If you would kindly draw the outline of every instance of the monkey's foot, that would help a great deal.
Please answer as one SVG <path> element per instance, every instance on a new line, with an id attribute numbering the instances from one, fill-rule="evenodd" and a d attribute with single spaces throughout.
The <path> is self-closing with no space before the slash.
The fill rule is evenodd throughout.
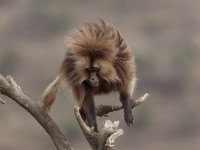
<path id="1" fill-rule="evenodd" d="M 131 111 L 125 111 L 124 114 L 126 124 L 129 126 L 134 123 L 134 119 Z"/>

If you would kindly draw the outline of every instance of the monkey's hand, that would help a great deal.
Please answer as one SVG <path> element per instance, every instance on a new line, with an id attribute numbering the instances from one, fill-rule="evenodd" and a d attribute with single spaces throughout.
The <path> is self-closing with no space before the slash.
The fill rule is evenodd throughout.
<path id="1" fill-rule="evenodd" d="M 124 116 L 126 124 L 129 126 L 134 123 L 134 117 L 133 117 L 131 108 L 124 108 Z"/>

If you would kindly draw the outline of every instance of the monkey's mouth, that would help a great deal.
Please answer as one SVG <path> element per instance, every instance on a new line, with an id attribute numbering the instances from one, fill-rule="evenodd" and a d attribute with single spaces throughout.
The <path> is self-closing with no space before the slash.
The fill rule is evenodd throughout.
<path id="1" fill-rule="evenodd" d="M 99 86 L 99 82 L 89 82 L 89 85 L 92 87 L 98 87 Z"/>

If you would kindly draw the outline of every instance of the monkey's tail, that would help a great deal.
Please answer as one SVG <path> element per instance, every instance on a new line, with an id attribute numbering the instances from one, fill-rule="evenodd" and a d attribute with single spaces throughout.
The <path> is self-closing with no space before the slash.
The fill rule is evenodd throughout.
<path id="1" fill-rule="evenodd" d="M 45 113 L 47 113 L 51 110 L 50 109 L 56 98 L 56 95 L 63 80 L 62 76 L 60 75 L 58 75 L 55 79 L 45 90 L 42 96 L 42 107 Z"/>

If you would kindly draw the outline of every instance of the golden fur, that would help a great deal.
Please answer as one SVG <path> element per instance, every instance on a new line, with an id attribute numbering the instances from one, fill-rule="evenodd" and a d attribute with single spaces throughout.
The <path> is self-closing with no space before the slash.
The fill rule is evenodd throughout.
<path id="1" fill-rule="evenodd" d="M 67 36 L 66 41 L 67 51 L 61 65 L 59 75 L 59 79 L 55 82 L 59 81 L 59 85 L 61 80 L 66 80 L 74 95 L 77 101 L 81 104 L 84 96 L 85 96 L 85 91 L 82 85 L 86 79 L 87 81 L 88 75 L 85 68 L 94 67 L 99 68 L 99 78 L 101 79 L 102 83 L 98 89 L 95 89 L 94 94 L 108 93 L 114 90 L 126 93 L 128 90 L 128 94 L 132 95 L 135 85 L 136 80 L 135 73 L 135 67 L 134 58 L 132 54 L 131 55 L 131 50 L 127 43 L 118 29 L 102 20 L 103 19 L 99 19 L 101 23 L 88 23 L 84 24 L 79 28 L 74 30 Z M 44 108 L 50 108 L 53 102 L 48 101 L 55 101 L 55 91 L 56 93 L 55 86 L 47 89 L 43 96 Z M 53 92 L 54 93 L 52 98 L 49 99 L 45 97 L 50 97 L 52 96 L 46 96 Z M 56 84 L 56 88 L 59 88 L 58 84 Z"/>

